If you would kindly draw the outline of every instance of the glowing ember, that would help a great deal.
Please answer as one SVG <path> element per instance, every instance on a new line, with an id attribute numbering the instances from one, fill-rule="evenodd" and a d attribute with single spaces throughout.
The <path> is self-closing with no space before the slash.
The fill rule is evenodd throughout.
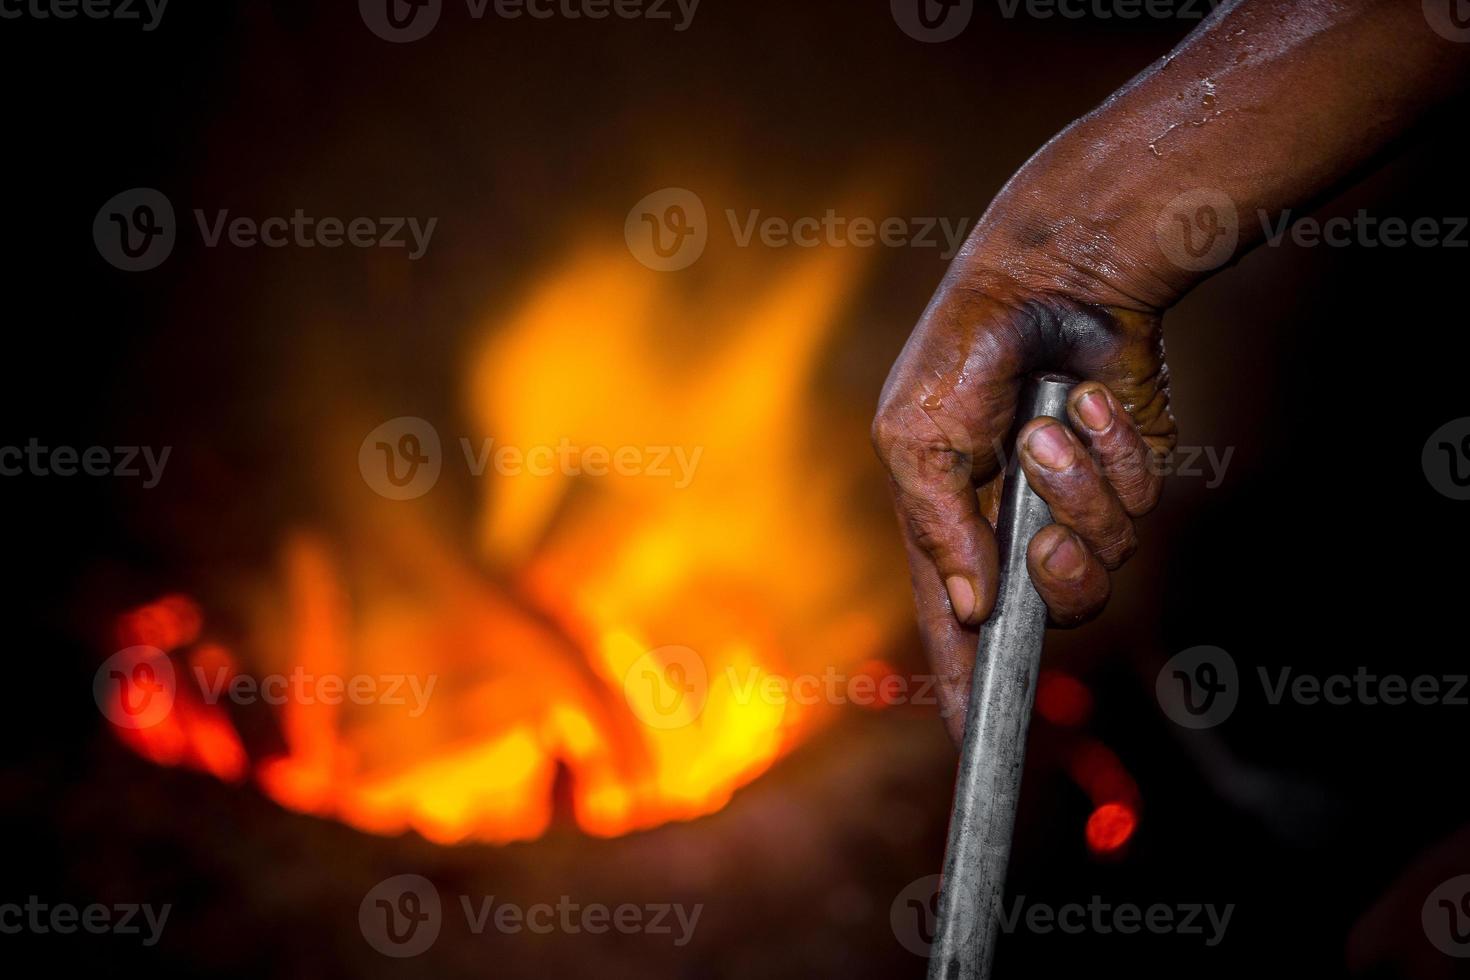
<path id="1" fill-rule="evenodd" d="M 1090 690 L 1073 676 L 1055 670 L 1044 670 L 1039 674 L 1035 705 L 1037 713 L 1051 723 L 1066 727 L 1080 727 L 1090 718 L 1092 709 L 1092 696 Z"/>
<path id="2" fill-rule="evenodd" d="M 619 250 L 584 253 L 539 283 L 515 312 L 491 328 L 472 360 L 467 403 L 471 436 L 442 433 L 444 471 L 498 447 L 514 447 L 527 465 L 514 475 L 486 468 L 477 556 L 453 514 L 453 489 L 412 500 L 387 500 L 363 484 L 344 450 L 343 504 L 332 534 L 294 533 L 283 545 L 280 576 L 231 600 L 245 635 L 222 637 L 186 598 L 168 597 L 120 618 L 124 642 L 168 650 L 179 676 L 173 711 L 156 727 L 115 730 L 131 748 L 158 764 L 191 766 L 231 781 L 249 775 L 280 805 L 389 835 L 411 828 L 435 841 L 525 839 L 543 833 L 553 817 L 553 782 L 568 777 L 575 820 L 587 833 L 610 835 L 712 812 L 825 720 L 830 705 L 766 697 L 763 680 L 831 670 L 883 677 L 882 646 L 907 609 L 902 563 L 894 561 L 888 524 L 868 528 L 842 508 L 870 472 L 864 406 L 823 408 L 813 381 L 832 329 L 857 284 L 857 250 L 808 251 L 779 271 L 743 269 L 703 293 L 688 295 L 692 282 L 643 269 Z M 248 760 L 233 720 L 238 701 L 217 695 L 229 681 L 270 677 L 339 685 L 406 676 L 433 693 L 417 705 L 293 694 L 271 706 L 286 752 Z M 373 420 L 344 421 L 333 448 L 356 447 Z"/>
<path id="3" fill-rule="evenodd" d="M 1069 772 L 1078 785 L 1087 793 L 1095 807 L 1085 827 L 1086 842 L 1093 854 L 1104 855 L 1121 849 L 1135 831 L 1141 806 L 1141 800 L 1137 784 L 1113 751 L 1094 739 L 1082 736 L 1074 746 L 1069 763 Z"/>
<path id="4" fill-rule="evenodd" d="M 1108 803 L 1094 810 L 1087 821 L 1085 833 L 1089 849 L 1098 854 L 1115 851 L 1120 848 L 1131 838 L 1137 823 L 1136 815 L 1130 807 L 1120 803 Z"/>

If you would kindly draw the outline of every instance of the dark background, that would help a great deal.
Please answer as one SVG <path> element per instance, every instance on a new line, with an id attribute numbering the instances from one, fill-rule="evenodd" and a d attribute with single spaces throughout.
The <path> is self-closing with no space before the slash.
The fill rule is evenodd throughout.
<path id="1" fill-rule="evenodd" d="M 688 32 L 665 23 L 472 20 L 453 2 L 428 40 L 396 47 L 369 34 L 351 3 L 174 2 L 156 32 L 104 21 L 0 21 L 8 180 L 3 444 L 174 445 L 179 476 L 150 493 L 109 479 L 4 478 L 14 696 L 0 799 L 10 827 L 0 865 L 0 900 L 173 902 L 177 908 L 157 948 L 122 937 L 0 936 L 0 948 L 60 966 L 226 976 L 920 976 L 924 964 L 893 940 L 887 906 L 905 884 L 939 868 L 954 755 L 934 718 L 918 710 L 846 717 L 708 818 L 604 842 L 561 830 L 528 845 L 440 848 L 413 837 L 383 839 L 279 810 L 257 792 L 146 764 L 111 741 L 90 694 L 108 614 L 217 567 L 263 564 L 273 531 L 316 515 L 302 439 L 340 386 L 453 414 L 462 325 L 546 264 L 574 231 L 617 237 L 631 203 L 660 186 L 710 187 L 774 214 L 819 214 L 852 185 L 882 174 L 890 214 L 974 216 L 1039 144 L 1170 47 L 1191 23 L 1005 20 L 985 2 L 960 39 L 924 46 L 898 31 L 884 3 L 704 0 Z M 1183 734 L 1157 709 L 1152 680 L 1166 657 L 1200 643 L 1229 649 L 1244 673 L 1288 663 L 1301 673 L 1463 674 L 1465 507 L 1434 492 L 1419 464 L 1426 438 L 1466 412 L 1463 249 L 1283 247 L 1258 252 L 1203 286 L 1168 316 L 1168 342 L 1183 443 L 1236 448 L 1224 485 L 1175 479 L 1100 622 L 1049 640 L 1048 658 L 1087 678 L 1098 701 L 1092 728 L 1127 761 L 1145 796 L 1145 821 L 1122 859 L 1090 859 L 1078 831 L 1087 801 L 1058 777 L 1029 768 L 1009 888 L 1034 900 L 1235 903 L 1225 942 L 1207 949 L 1196 936 L 1012 936 L 1000 945 L 1000 975 L 1105 968 L 1138 976 L 1343 975 L 1351 943 L 1381 975 L 1452 976 L 1456 964 L 1426 944 L 1418 908 L 1434 883 L 1470 870 L 1470 845 L 1424 855 L 1465 825 L 1465 707 L 1267 705 L 1257 689 L 1208 740 Z M 532 901 L 571 890 L 589 900 L 706 902 L 696 941 L 679 951 L 641 937 L 445 937 L 424 957 L 399 963 L 375 955 L 357 934 L 356 902 L 373 882 L 406 869 L 429 872 L 441 887 Z M 433 249 L 409 268 L 348 252 L 206 250 L 188 233 L 162 268 L 132 276 L 109 267 L 92 247 L 91 220 L 105 199 L 134 185 L 163 189 L 182 216 L 193 206 L 442 216 Z M 884 249 L 829 358 L 823 394 L 852 408 L 835 441 L 861 442 L 885 372 L 944 269 L 932 250 Z M 1470 214 L 1460 102 L 1379 172 L 1321 209 L 1411 218 Z M 886 520 L 883 479 L 873 463 L 870 509 Z M 340 375 L 309 377 L 323 355 L 340 354 Z M 1370 926 L 1354 926 L 1379 901 L 1391 909 Z"/>

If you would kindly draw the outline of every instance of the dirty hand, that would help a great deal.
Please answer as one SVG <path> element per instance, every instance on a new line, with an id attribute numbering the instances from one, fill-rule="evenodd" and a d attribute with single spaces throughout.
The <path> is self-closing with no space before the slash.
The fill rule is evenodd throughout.
<path id="1" fill-rule="evenodd" d="M 1131 556 L 1136 544 L 1134 521 L 1158 502 L 1162 481 L 1158 458 L 1172 447 L 1175 436 L 1157 315 L 1092 305 L 1067 296 L 1036 291 L 1000 277 L 956 267 L 936 294 L 890 374 L 873 427 L 875 446 L 887 467 L 907 549 L 923 642 L 938 673 L 942 712 L 956 735 L 962 730 L 978 630 L 998 597 L 998 551 L 993 527 L 1001 473 L 1012 450 L 1031 485 L 1049 505 L 1056 522 L 1041 530 L 1030 543 L 1026 565 L 1055 625 L 1073 626 L 1099 613 L 1109 597 L 1109 573 Z M 1022 381 L 1032 372 L 1045 369 L 1062 371 L 1082 379 L 1067 401 L 1068 426 L 1045 418 L 1027 422 L 1010 444 Z"/>
<path id="2" fill-rule="evenodd" d="M 1225 0 L 1186 40 L 1041 149 L 1002 190 L 955 261 L 891 372 L 874 426 L 875 443 L 889 471 L 909 554 L 923 642 L 939 675 L 943 713 L 957 739 L 962 732 L 978 629 L 996 600 L 998 555 L 992 527 L 994 491 L 1023 378 L 1035 370 L 1059 370 L 1083 379 L 1067 404 L 1071 431 L 1050 422 L 1031 422 L 1020 432 L 1020 464 L 1058 522 L 1037 534 L 1027 554 L 1030 574 L 1057 624 L 1075 624 L 1100 610 L 1109 595 L 1108 575 L 1135 547 L 1133 521 L 1158 499 L 1161 481 L 1150 455 L 1171 449 L 1174 440 L 1159 316 L 1201 281 L 1261 241 L 1263 218 L 1320 198 L 1375 158 L 1437 105 L 1470 89 L 1470 45 L 1419 4 L 1353 0 L 1311 5 L 1292 0 Z M 1376 66 L 1369 83 L 1359 74 L 1364 63 Z"/>

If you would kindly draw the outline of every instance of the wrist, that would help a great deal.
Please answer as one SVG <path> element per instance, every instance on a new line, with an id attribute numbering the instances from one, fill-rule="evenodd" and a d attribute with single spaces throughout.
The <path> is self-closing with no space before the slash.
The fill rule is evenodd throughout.
<path id="1" fill-rule="evenodd" d="M 987 209 L 961 256 L 966 277 L 981 279 L 1001 277 L 1028 291 L 1062 294 L 1086 303 L 1156 315 L 1174 304 L 1198 282 L 1230 259 L 1234 252 L 1234 234 L 1228 242 L 1211 240 L 1215 251 L 1200 259 L 1181 247 L 1174 211 L 1193 208 L 1192 197 L 1200 191 L 1196 178 L 1139 158 L 1148 151 L 1085 118 L 1063 131 L 1021 168 Z M 1237 217 L 1227 202 L 1220 210 L 1219 225 L 1234 230 Z"/>

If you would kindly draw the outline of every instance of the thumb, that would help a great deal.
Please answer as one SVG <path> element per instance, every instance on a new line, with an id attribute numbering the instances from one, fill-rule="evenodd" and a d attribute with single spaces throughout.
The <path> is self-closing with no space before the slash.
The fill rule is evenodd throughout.
<path id="1" fill-rule="evenodd" d="M 889 471 L 896 511 L 905 537 L 910 544 L 911 564 L 926 561 L 931 568 L 912 568 L 915 577 L 933 578 L 942 584 L 950 606 L 945 612 L 964 625 L 977 625 L 990 614 L 997 596 L 998 560 L 994 532 L 982 514 L 974 483 L 973 458 L 965 426 L 927 412 L 901 408 L 880 412 L 874 427 L 874 442 Z"/>

